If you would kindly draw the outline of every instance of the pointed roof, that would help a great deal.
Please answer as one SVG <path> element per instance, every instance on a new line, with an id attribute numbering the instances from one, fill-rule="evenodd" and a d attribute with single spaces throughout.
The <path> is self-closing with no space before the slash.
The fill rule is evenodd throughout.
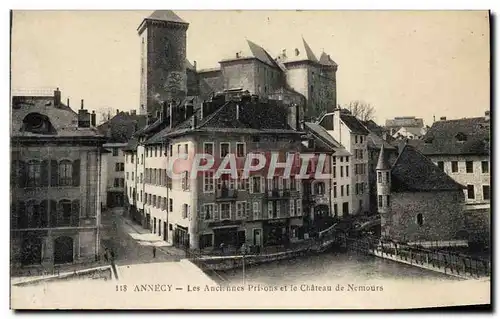
<path id="1" fill-rule="evenodd" d="M 421 192 L 444 191 L 462 191 L 465 187 L 455 181 L 429 159 L 412 146 L 407 144 L 404 147 L 391 170 L 392 182 L 391 190 L 396 192 L 401 191 Z"/>
<path id="2" fill-rule="evenodd" d="M 383 144 L 382 145 L 380 151 L 378 162 L 377 167 L 376 165 L 376 170 L 386 170 L 390 169 L 390 166 L 387 160 L 387 157 L 385 153 L 385 148 Z"/>
<path id="3" fill-rule="evenodd" d="M 145 19 L 170 22 L 174 22 L 178 23 L 189 24 L 177 15 L 171 10 L 156 10 L 149 16 Z"/>
<path id="4" fill-rule="evenodd" d="M 264 48 L 249 40 L 245 38 L 245 43 L 240 51 L 236 52 L 236 56 L 231 58 L 224 59 L 220 62 L 239 60 L 237 59 L 243 59 L 254 58 L 272 67 L 277 68 L 281 68 L 278 64 Z"/>
<path id="5" fill-rule="evenodd" d="M 330 58 L 330 55 L 329 55 L 324 52 L 323 51 L 320 57 L 319 62 L 319 63 L 326 66 L 338 66 L 337 63 Z"/>
<path id="6" fill-rule="evenodd" d="M 302 36 L 301 41 L 299 41 L 299 45 L 289 50 L 283 49 L 278 58 L 281 62 L 286 63 L 304 61 L 309 61 L 319 63 L 318 59 L 317 59 L 309 45 Z"/>

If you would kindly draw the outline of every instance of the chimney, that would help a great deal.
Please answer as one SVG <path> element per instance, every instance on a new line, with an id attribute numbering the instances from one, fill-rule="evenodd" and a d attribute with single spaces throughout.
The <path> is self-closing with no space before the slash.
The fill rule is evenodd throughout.
<path id="1" fill-rule="evenodd" d="M 85 109 L 84 108 L 84 99 L 81 99 L 81 110 Z"/>
<path id="2" fill-rule="evenodd" d="M 116 115 L 120 114 L 119 113 L 119 109 L 116 109 Z"/>
<path id="3" fill-rule="evenodd" d="M 197 125 L 197 117 L 195 114 L 192 118 L 191 124 L 191 128 L 194 129 L 196 129 Z"/>
<path id="4" fill-rule="evenodd" d="M 170 103 L 169 110 L 170 124 L 170 128 L 172 128 L 174 124 L 175 119 L 174 118 L 175 114 L 174 107 L 173 103 Z"/>
<path id="5" fill-rule="evenodd" d="M 194 70 L 198 69 L 197 68 L 197 61 L 195 60 L 194 62 L 193 60 Z"/>
<path id="6" fill-rule="evenodd" d="M 70 100 L 71 99 L 67 98 L 67 106 L 70 107 Z"/>
<path id="7" fill-rule="evenodd" d="M 239 104 L 236 104 L 236 120 L 239 120 L 240 107 Z"/>
<path id="8" fill-rule="evenodd" d="M 93 110 L 91 116 L 91 126 L 95 127 L 96 125 L 96 115 L 95 110 Z"/>
<path id="9" fill-rule="evenodd" d="M 185 119 L 187 119 L 191 117 L 193 115 L 194 111 L 194 106 L 192 102 L 190 100 L 185 106 Z"/>
<path id="10" fill-rule="evenodd" d="M 485 121 L 490 121 L 490 111 L 485 111 Z"/>
<path id="11" fill-rule="evenodd" d="M 446 121 L 446 117 L 442 116 L 444 117 L 440 117 L 441 122 L 442 121 Z"/>
<path id="12" fill-rule="evenodd" d="M 57 88 L 54 92 L 54 104 L 56 107 L 60 106 L 61 102 L 61 91 L 60 93 L 59 88 Z"/>
<path id="13" fill-rule="evenodd" d="M 131 115 L 136 115 L 136 110 L 131 110 Z"/>

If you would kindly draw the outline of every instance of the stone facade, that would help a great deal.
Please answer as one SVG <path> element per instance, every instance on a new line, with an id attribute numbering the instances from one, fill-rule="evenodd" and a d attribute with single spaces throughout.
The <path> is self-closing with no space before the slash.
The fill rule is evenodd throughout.
<path id="1" fill-rule="evenodd" d="M 463 195 L 460 191 L 450 192 L 404 192 L 391 194 L 391 203 L 392 221 L 388 221 L 388 233 L 391 238 L 397 241 L 406 242 L 431 241 L 443 241 L 463 239 L 465 229 L 463 207 L 464 200 Z M 420 214 L 422 222 L 419 224 L 420 218 Z"/>

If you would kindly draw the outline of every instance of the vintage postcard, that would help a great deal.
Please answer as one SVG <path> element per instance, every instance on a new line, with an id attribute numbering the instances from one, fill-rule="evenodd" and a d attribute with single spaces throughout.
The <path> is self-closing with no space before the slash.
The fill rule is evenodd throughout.
<path id="1" fill-rule="evenodd" d="M 210 11 L 155 10 L 148 11 L 13 11 L 11 15 L 10 181 L 10 300 L 12 309 L 404 309 L 491 304 L 491 266 L 490 13 L 486 11 Z"/>

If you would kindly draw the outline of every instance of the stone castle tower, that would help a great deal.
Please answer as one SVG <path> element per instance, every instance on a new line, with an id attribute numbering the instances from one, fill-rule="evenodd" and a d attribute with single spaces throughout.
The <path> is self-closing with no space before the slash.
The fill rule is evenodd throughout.
<path id="1" fill-rule="evenodd" d="M 378 211 L 381 216 L 381 232 L 382 237 L 390 237 L 389 229 L 392 221 L 390 204 L 391 188 L 391 169 L 389 164 L 384 150 L 384 146 L 382 145 L 378 161 L 376 168 L 377 178 L 377 195 Z"/>
<path id="2" fill-rule="evenodd" d="M 180 101 L 186 96 L 187 90 L 186 63 L 186 35 L 189 24 L 183 20 L 170 10 L 160 10 L 154 12 L 148 17 L 143 20 L 138 29 L 138 33 L 141 39 L 141 62 L 140 113 L 146 112 L 153 115 L 161 109 L 162 101 Z"/>

